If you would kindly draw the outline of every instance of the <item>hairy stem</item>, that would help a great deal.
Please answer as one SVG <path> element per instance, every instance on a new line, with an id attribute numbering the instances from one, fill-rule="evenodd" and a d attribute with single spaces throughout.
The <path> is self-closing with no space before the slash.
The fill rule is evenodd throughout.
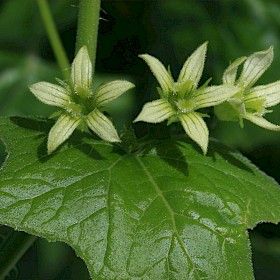
<path id="1" fill-rule="evenodd" d="M 16 265 L 17 263 L 26 252 L 33 244 L 37 237 L 21 232 L 11 231 L 11 233 L 5 238 L 0 247 L 1 248 L 0 261 L 0 279 L 5 279 L 5 278 Z"/>
<path id="2" fill-rule="evenodd" d="M 86 45 L 89 53 L 90 58 L 92 62 L 93 70 L 93 76 L 94 74 L 95 64 L 97 44 L 98 26 L 99 22 L 100 4 L 100 0 L 80 0 L 79 8 L 78 25 L 77 29 L 76 48 L 76 54 L 82 46 Z"/>
<path id="3" fill-rule="evenodd" d="M 70 74 L 69 66 L 69 62 L 62 44 L 53 19 L 48 3 L 46 0 L 37 0 L 37 3 L 44 23 L 50 42 L 54 52 L 55 56 L 60 68 L 64 78 L 67 79 L 69 78 Z"/>

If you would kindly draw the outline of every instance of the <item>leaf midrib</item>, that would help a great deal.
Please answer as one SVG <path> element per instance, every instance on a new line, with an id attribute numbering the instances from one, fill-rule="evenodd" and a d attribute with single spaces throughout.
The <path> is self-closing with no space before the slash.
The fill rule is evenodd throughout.
<path id="1" fill-rule="evenodd" d="M 135 158 L 147 176 L 150 182 L 154 188 L 156 192 L 161 199 L 168 211 L 172 224 L 173 232 L 177 239 L 184 253 L 188 260 L 188 263 L 191 265 L 190 270 L 190 276 L 195 270 L 195 266 L 191 258 L 187 252 L 182 240 L 181 240 L 177 227 L 175 219 L 175 214 L 167 200 L 164 196 L 158 185 L 153 178 L 151 174 L 143 162 L 140 158 L 141 157 L 136 156 Z"/>

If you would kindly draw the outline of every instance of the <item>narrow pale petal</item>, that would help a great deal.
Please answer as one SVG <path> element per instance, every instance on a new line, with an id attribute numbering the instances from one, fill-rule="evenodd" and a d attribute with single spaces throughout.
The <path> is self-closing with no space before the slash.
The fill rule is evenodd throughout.
<path id="1" fill-rule="evenodd" d="M 179 118 L 187 135 L 200 146 L 204 154 L 208 153 L 207 152 L 209 135 L 209 132 L 206 124 L 202 118 L 199 114 L 195 112 L 190 112 L 192 113 L 188 113 L 180 115 Z"/>
<path id="2" fill-rule="evenodd" d="M 180 73 L 178 80 L 178 83 L 183 84 L 188 80 L 192 80 L 197 87 L 203 71 L 205 60 L 207 48 L 207 42 L 206 42 L 197 48 L 187 60 L 183 66 Z"/>
<path id="3" fill-rule="evenodd" d="M 97 109 L 95 109 L 86 117 L 86 122 L 90 129 L 95 133 L 102 139 L 109 142 L 121 142 L 117 132 L 112 123 L 104 114 Z"/>
<path id="4" fill-rule="evenodd" d="M 75 88 L 88 89 L 92 88 L 91 87 L 92 79 L 92 65 L 86 46 L 83 46 L 78 52 L 72 64 L 71 73 L 71 79 L 72 83 Z"/>
<path id="5" fill-rule="evenodd" d="M 130 89 L 135 87 L 136 86 L 132 83 L 127 81 L 117 80 L 105 84 L 99 87 L 95 93 L 94 96 L 97 105 L 100 106 L 105 104 L 115 99 Z"/>
<path id="6" fill-rule="evenodd" d="M 264 51 L 257 52 L 248 57 L 245 62 L 244 65 L 242 72 L 238 81 L 240 85 L 245 87 L 248 88 L 252 86 L 270 66 L 273 60 L 273 47 L 270 47 L 270 48 Z"/>
<path id="7" fill-rule="evenodd" d="M 224 72 L 223 77 L 223 83 L 227 85 L 234 85 L 236 78 L 238 68 L 246 59 L 246 57 L 241 57 L 237 59 L 232 63 L 230 64 Z"/>
<path id="8" fill-rule="evenodd" d="M 167 96 L 172 89 L 172 87 L 174 82 L 172 77 L 161 62 L 156 58 L 152 56 L 147 54 L 139 55 L 139 57 L 143 59 L 148 65 L 153 74 L 156 78 L 162 89 L 164 94 Z"/>
<path id="9" fill-rule="evenodd" d="M 193 101 L 196 103 L 194 110 L 201 108 L 203 108 L 217 105 L 222 103 L 227 100 L 233 96 L 240 90 L 238 87 L 226 85 L 223 85 L 219 86 L 214 86 L 206 87 L 206 88 L 202 90 L 198 90 L 196 96 L 193 97 Z"/>
<path id="10" fill-rule="evenodd" d="M 34 95 L 37 98 L 42 102 L 49 105 L 60 107 L 65 107 L 69 102 L 71 100 L 66 89 L 60 86 L 51 83 L 45 82 L 39 82 L 34 84 L 29 87 L 30 90 Z"/>
<path id="11" fill-rule="evenodd" d="M 252 88 L 249 92 L 245 97 L 245 101 L 256 101 L 259 99 L 265 99 L 264 107 L 269 107 L 274 106 L 280 103 L 280 81 L 276 81 L 276 82 L 265 85 L 259 86 Z"/>
<path id="12" fill-rule="evenodd" d="M 48 136 L 48 141 L 47 146 L 48 150 L 48 154 L 51 154 L 60 145 L 70 137 L 73 132 L 81 122 L 81 119 L 77 117 L 73 117 L 70 115 L 62 114 L 59 118 L 55 124 L 51 129 Z"/>
<path id="13" fill-rule="evenodd" d="M 142 110 L 138 116 L 134 121 L 135 122 L 141 121 L 151 123 L 159 123 L 167 119 L 176 113 L 175 112 L 174 110 L 167 100 L 163 99 L 159 99 L 151 102 L 149 102 L 144 105 Z"/>
<path id="14" fill-rule="evenodd" d="M 257 116 L 253 114 L 247 113 L 248 114 L 241 116 L 246 119 L 263 128 L 270 130 L 276 131 L 280 131 L 280 125 L 276 125 L 268 121 L 262 117 Z"/>

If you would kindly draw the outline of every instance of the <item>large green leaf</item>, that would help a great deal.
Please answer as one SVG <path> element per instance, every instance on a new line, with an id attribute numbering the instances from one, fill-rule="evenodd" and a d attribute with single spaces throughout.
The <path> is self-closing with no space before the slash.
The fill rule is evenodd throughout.
<path id="1" fill-rule="evenodd" d="M 144 146 L 141 153 L 127 154 L 118 147 L 93 138 L 89 135 L 78 131 L 53 155 L 47 157 L 46 146 L 47 132 L 52 124 L 44 119 L 0 118 L 0 135 L 7 147 L 8 155 L 0 174 L 0 223 L 33 234 L 44 237 L 51 241 L 62 240 L 72 246 L 80 257 L 84 259 L 93 278 L 98 279 L 253 279 L 250 247 L 247 230 L 262 221 L 277 223 L 280 219 L 280 189 L 278 184 L 261 172 L 237 152 L 229 149 L 215 141 L 211 141 L 208 156 L 203 156 L 197 147 L 183 138 L 165 140 Z"/>

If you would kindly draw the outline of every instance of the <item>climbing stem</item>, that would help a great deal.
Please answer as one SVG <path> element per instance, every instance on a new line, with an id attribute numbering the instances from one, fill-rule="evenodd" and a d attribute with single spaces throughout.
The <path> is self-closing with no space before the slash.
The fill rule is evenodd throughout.
<path id="1" fill-rule="evenodd" d="M 5 239 L 1 242 L 0 247 L 0 253 L 1 251 L 0 258 L 0 279 L 5 279 L 6 276 L 15 268 L 17 263 L 33 244 L 37 237 L 35 236 L 29 235 L 23 232 L 11 231 Z"/>
<path id="2" fill-rule="evenodd" d="M 69 78 L 70 74 L 69 62 L 62 44 L 53 19 L 48 3 L 46 0 L 37 0 L 37 2 L 47 33 L 54 52 L 56 58 L 63 75 L 64 78 L 67 79 Z"/>
<path id="3" fill-rule="evenodd" d="M 80 0 L 79 5 L 78 27 L 77 27 L 76 50 L 76 54 L 82 46 L 86 45 L 88 50 L 89 55 L 92 62 L 93 70 L 93 76 L 94 74 L 95 64 L 97 44 L 98 26 L 99 22 L 100 4 L 100 0 Z"/>

